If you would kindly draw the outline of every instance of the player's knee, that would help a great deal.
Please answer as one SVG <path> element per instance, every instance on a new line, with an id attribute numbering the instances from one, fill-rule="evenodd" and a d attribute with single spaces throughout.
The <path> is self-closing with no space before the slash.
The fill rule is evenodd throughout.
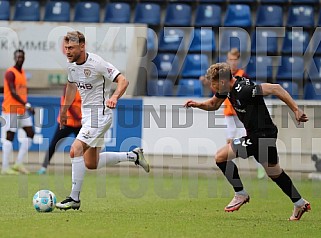
<path id="1" fill-rule="evenodd" d="M 69 153 L 70 157 L 70 158 L 74 158 L 75 156 L 74 149 L 72 146 Z"/>
<path id="2" fill-rule="evenodd" d="M 97 163 L 94 163 L 90 161 L 90 162 L 85 161 L 85 165 L 87 169 L 92 170 L 98 169 L 97 168 Z"/>
<path id="3" fill-rule="evenodd" d="M 264 163 L 266 164 L 262 164 L 265 169 L 266 172 L 268 176 L 272 179 L 279 177 L 279 176 L 282 172 L 282 170 L 279 165 L 280 164 L 270 164 Z"/>

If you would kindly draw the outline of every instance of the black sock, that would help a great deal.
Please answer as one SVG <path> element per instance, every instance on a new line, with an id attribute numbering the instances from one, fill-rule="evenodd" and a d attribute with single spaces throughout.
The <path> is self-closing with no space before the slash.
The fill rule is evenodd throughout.
<path id="1" fill-rule="evenodd" d="M 291 179 L 283 170 L 279 177 L 275 178 L 271 178 L 282 190 L 291 200 L 294 203 L 301 199 L 301 196 L 293 184 Z"/>
<path id="2" fill-rule="evenodd" d="M 235 192 L 238 192 L 243 190 L 243 185 L 240 179 L 237 166 L 235 165 L 233 161 L 226 161 L 224 162 L 216 163 L 219 168 L 220 168 L 224 175 L 232 186 L 233 186 Z"/>

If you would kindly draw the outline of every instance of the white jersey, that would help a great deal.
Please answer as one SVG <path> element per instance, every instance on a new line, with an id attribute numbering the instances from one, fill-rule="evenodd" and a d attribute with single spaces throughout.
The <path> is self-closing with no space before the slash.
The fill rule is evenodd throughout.
<path id="1" fill-rule="evenodd" d="M 105 114 L 110 110 L 106 105 L 106 101 L 110 95 L 111 84 L 120 73 L 113 65 L 107 62 L 99 56 L 95 54 L 91 53 L 87 53 L 88 55 L 86 62 L 78 66 L 75 62 L 73 63 L 68 63 L 68 81 L 76 84 L 80 94 L 82 101 L 82 113 L 83 117 L 90 116 L 88 113 L 92 114 L 93 112 L 98 110 L 100 113 Z"/>

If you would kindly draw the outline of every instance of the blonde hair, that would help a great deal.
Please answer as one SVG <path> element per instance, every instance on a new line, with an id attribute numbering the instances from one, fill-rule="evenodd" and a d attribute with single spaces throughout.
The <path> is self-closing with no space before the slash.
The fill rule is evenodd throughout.
<path id="1" fill-rule="evenodd" d="M 232 76 L 231 70 L 229 64 L 225 63 L 217 63 L 212 65 L 208 68 L 205 76 L 207 80 L 208 80 L 211 82 L 221 80 L 231 80 Z"/>
<path id="2" fill-rule="evenodd" d="M 75 42 L 79 44 L 84 43 L 85 43 L 85 37 L 82 32 L 77 31 L 73 31 L 71 32 L 67 32 L 66 36 L 64 36 L 64 41 L 68 43 L 71 42 Z"/>
<path id="3" fill-rule="evenodd" d="M 230 55 L 237 57 L 238 60 L 240 57 L 240 53 L 238 49 L 239 48 L 233 48 L 227 53 L 228 57 Z"/>

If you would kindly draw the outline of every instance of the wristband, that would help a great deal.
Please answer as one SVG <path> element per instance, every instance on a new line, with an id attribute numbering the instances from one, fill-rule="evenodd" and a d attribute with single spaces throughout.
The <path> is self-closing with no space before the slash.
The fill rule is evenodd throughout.
<path id="1" fill-rule="evenodd" d="M 28 101 L 25 105 L 26 110 L 27 109 L 30 109 L 31 107 L 31 105 Z"/>

